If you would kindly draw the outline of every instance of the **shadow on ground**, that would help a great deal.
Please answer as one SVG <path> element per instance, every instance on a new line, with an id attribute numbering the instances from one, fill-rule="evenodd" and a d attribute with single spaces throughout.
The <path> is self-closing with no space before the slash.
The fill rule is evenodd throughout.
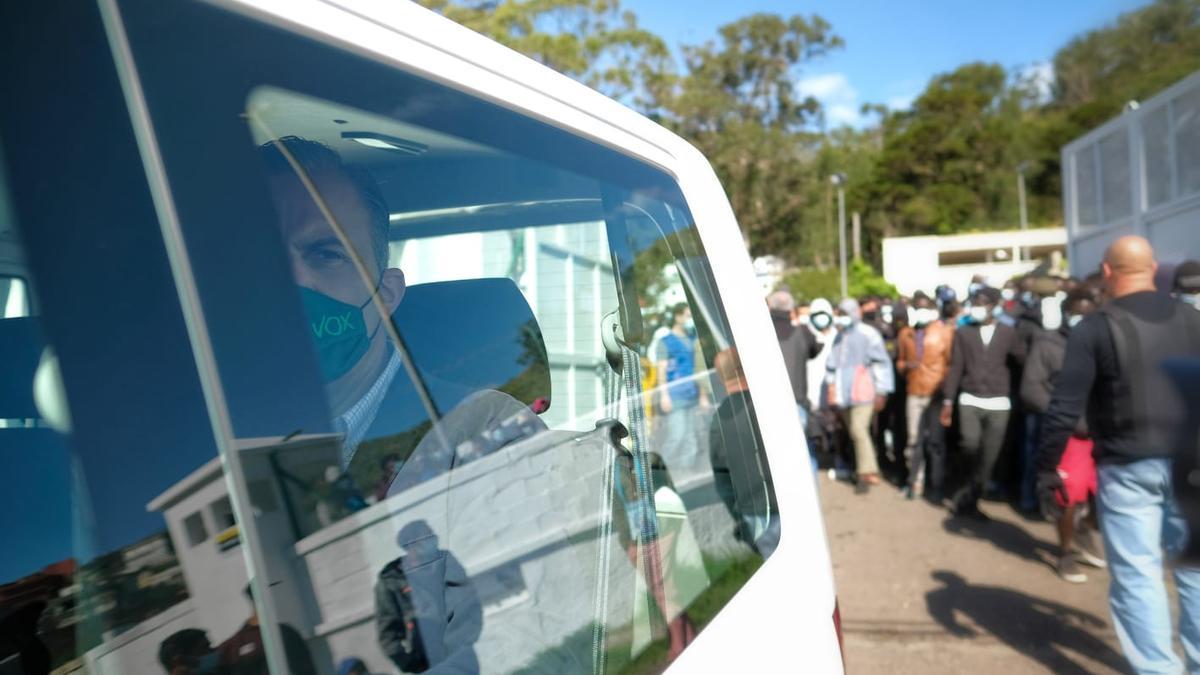
<path id="1" fill-rule="evenodd" d="M 1088 669 L 1072 658 L 1069 652 L 1080 654 L 1120 672 L 1125 672 L 1126 666 L 1123 657 L 1093 632 L 1107 628 L 1106 622 L 1092 614 L 1061 604 L 1002 587 L 973 585 L 957 573 L 938 569 L 931 576 L 943 585 L 926 594 L 928 613 L 950 633 L 961 638 L 979 637 L 983 634 L 991 635 L 1008 646 L 1032 658 L 1054 673 L 1087 675 Z"/>
<path id="2" fill-rule="evenodd" d="M 950 534 L 988 541 L 998 548 L 1018 557 L 1046 565 L 1052 570 L 1056 569 L 1058 557 L 1058 546 L 1038 539 L 1021 527 L 1008 521 L 991 519 L 984 521 L 965 516 L 959 517 L 952 516 L 943 521 L 943 528 Z"/>

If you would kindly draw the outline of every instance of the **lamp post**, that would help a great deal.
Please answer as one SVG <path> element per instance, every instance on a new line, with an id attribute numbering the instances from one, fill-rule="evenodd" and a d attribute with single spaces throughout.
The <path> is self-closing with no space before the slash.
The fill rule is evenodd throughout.
<path id="1" fill-rule="evenodd" d="M 1020 229 L 1023 237 L 1028 227 L 1026 205 L 1025 178 L 1025 173 L 1029 166 L 1029 162 L 1021 162 L 1017 167 L 1018 196 L 1019 204 Z M 1020 260 L 1022 261 L 1030 259 L 1029 251 L 1026 246 L 1022 246 Z"/>
<path id="2" fill-rule="evenodd" d="M 848 298 L 848 273 L 847 266 L 846 233 L 844 189 L 846 182 L 846 175 L 842 173 L 835 173 L 829 177 L 831 182 L 837 189 L 838 197 L 839 241 L 840 280 L 841 298 Z"/>

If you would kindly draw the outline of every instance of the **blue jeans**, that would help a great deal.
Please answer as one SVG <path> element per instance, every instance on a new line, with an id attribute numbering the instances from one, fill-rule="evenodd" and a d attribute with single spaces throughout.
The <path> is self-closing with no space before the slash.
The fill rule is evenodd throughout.
<path id="1" fill-rule="evenodd" d="M 1181 552 L 1186 541 L 1187 527 L 1172 495 L 1171 462 L 1167 459 L 1147 459 L 1121 465 L 1109 464 L 1098 466 L 1098 502 L 1100 522 L 1111 576 L 1109 601 L 1116 632 L 1127 659 L 1135 673 L 1179 673 L 1181 664 L 1172 646 L 1172 627 L 1163 570 L 1164 554 L 1172 556 Z M 1184 648 L 1188 672 L 1200 672 L 1200 568 L 1174 567 L 1180 607 L 1180 639 Z"/>

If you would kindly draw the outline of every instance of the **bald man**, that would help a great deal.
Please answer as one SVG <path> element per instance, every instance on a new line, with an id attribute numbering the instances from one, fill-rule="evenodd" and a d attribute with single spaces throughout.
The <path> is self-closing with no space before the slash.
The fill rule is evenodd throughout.
<path id="1" fill-rule="evenodd" d="M 1186 413 L 1183 403 L 1166 379 L 1161 364 L 1169 358 L 1200 356 L 1200 315 L 1167 294 L 1156 292 L 1154 278 L 1157 267 L 1151 245 L 1142 237 L 1128 236 L 1117 239 L 1107 251 L 1101 270 L 1109 301 L 1070 331 L 1063 364 L 1045 415 L 1039 449 L 1039 488 L 1045 492 L 1062 490 L 1062 477 L 1055 471 L 1076 423 L 1085 412 L 1093 438 L 1098 477 L 1097 502 L 1111 577 L 1109 600 L 1117 635 L 1134 673 L 1180 673 L 1182 663 L 1173 650 L 1171 618 L 1163 576 L 1164 548 L 1169 555 L 1182 551 L 1187 530 L 1172 493 L 1170 434 Z M 1180 639 L 1185 651 L 1188 672 L 1200 672 L 1200 570 L 1178 567 L 1173 569 L 1180 598 Z"/>

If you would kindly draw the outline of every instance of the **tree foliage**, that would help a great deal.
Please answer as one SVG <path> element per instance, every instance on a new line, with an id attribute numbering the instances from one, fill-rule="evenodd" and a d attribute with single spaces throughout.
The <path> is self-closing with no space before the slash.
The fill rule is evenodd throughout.
<path id="1" fill-rule="evenodd" d="M 695 144 L 711 161 L 726 190 L 752 254 L 775 254 L 818 273 L 836 267 L 837 245 L 834 192 L 828 181 L 833 172 L 847 174 L 846 211 L 862 213 L 865 260 L 877 263 L 880 239 L 889 236 L 1017 227 L 1017 175 L 1022 172 L 1026 180 L 1029 222 L 1035 227 L 1061 222 L 1060 147 L 1119 112 L 1128 101 L 1145 98 L 1200 68 L 1200 0 L 1158 0 L 1066 43 L 1053 58 L 1053 84 L 1048 95 L 1043 84 L 994 63 L 969 63 L 934 77 L 908 110 L 889 111 L 880 106 L 863 106 L 879 118 L 865 129 L 825 129 L 820 103 L 802 94 L 797 84 L 813 61 L 845 45 L 830 24 L 819 16 L 753 14 L 720 27 L 714 40 L 682 47 L 673 55 L 662 39 L 639 27 L 635 15 L 622 10 L 618 0 L 419 0 L 422 4 L 632 105 Z"/>

